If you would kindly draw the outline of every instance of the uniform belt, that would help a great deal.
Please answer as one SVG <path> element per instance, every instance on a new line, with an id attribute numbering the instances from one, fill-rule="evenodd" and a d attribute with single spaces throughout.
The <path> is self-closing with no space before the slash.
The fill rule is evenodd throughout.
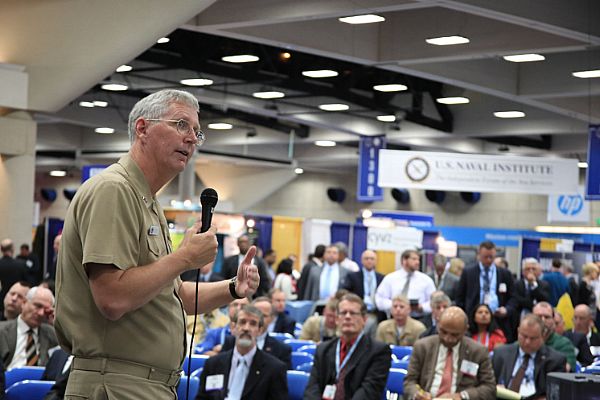
<path id="1" fill-rule="evenodd" d="M 78 370 L 100 372 L 101 374 L 110 373 L 126 374 L 146 379 L 163 383 L 169 386 L 176 386 L 179 382 L 181 374 L 181 370 L 165 370 L 146 365 L 123 360 L 104 358 L 88 358 L 75 356 L 73 359 L 71 369 Z"/>

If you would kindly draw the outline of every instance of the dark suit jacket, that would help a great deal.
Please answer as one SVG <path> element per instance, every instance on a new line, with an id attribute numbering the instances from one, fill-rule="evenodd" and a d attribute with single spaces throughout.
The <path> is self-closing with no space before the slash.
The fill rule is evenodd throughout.
<path id="1" fill-rule="evenodd" d="M 456 392 L 467 391 L 471 399 L 493 399 L 496 391 L 495 381 L 487 348 L 464 336 L 460 346 L 458 363 L 459 369 L 456 380 Z M 417 384 L 429 393 L 435 376 L 435 369 L 440 343 L 438 334 L 417 341 L 414 345 L 408 368 L 407 374 L 404 380 L 404 395 L 410 399 L 418 391 Z M 464 359 L 479 365 L 477 375 L 473 377 L 460 372 L 460 367 Z"/>
<path id="2" fill-rule="evenodd" d="M 438 334 L 437 327 L 436 325 L 431 325 L 428 329 L 419 336 L 419 338 L 424 338 L 429 336 L 436 335 Z"/>
<path id="3" fill-rule="evenodd" d="M 274 332 L 284 333 L 288 333 L 294 336 L 296 321 L 284 312 L 278 315 L 274 328 Z"/>
<path id="4" fill-rule="evenodd" d="M 271 283 L 266 262 L 261 257 L 255 257 L 254 262 L 258 269 L 260 280 L 259 286 L 254 296 L 252 297 L 266 296 L 271 286 Z M 237 275 L 237 271 L 239 266 L 239 255 L 235 255 L 226 258 L 223 263 L 221 273 L 224 279 L 230 279 Z"/>
<path id="5" fill-rule="evenodd" d="M 536 353 L 534 364 L 534 377 L 536 392 L 531 398 L 535 398 L 545 395 L 546 391 L 546 375 L 551 372 L 565 372 L 565 366 L 567 362 L 565 356 L 544 345 Z M 494 350 L 492 361 L 493 369 L 498 383 L 508 386 L 511 379 L 513 370 L 518 356 L 518 352 L 519 344 L 516 342 L 511 344 L 498 347 Z"/>
<path id="6" fill-rule="evenodd" d="M 195 282 L 196 281 L 197 271 L 195 270 L 188 270 L 180 275 L 181 279 L 184 281 L 191 281 Z M 224 280 L 225 278 L 221 275 L 213 271 L 212 271 L 209 278 L 208 282 L 216 282 Z"/>
<path id="7" fill-rule="evenodd" d="M 354 272 L 347 275 L 342 287 L 357 295 L 362 299 L 364 298 L 364 277 L 362 271 L 357 271 L 359 272 Z M 384 277 L 384 275 L 376 272 L 376 288 L 380 285 Z M 388 318 L 384 312 L 378 311 L 377 312 L 378 323 Z"/>
<path id="8" fill-rule="evenodd" d="M 447 270 L 443 276 L 442 283 L 435 287 L 437 288 L 435 289 L 443 291 L 453 302 L 457 293 L 456 292 L 460 278 L 454 274 L 448 271 Z M 432 279 L 435 285 L 436 280 L 434 276 L 437 273 L 434 271 L 426 274 Z"/>
<path id="9" fill-rule="evenodd" d="M 17 319 L 7 321 L 0 322 L 0 353 L 5 369 L 7 369 L 14 355 L 17 339 Z M 58 345 L 57 339 L 53 327 L 44 323 L 39 328 L 38 334 L 39 338 L 39 349 L 40 351 L 38 365 L 45 366 L 49 359 L 48 350 Z"/>
<path id="10" fill-rule="evenodd" d="M 507 309 L 507 314 L 506 318 L 496 318 L 497 323 L 504 333 L 509 343 L 516 339 L 515 334 L 517 328 L 513 328 L 513 317 L 516 310 L 516 304 L 514 296 L 513 279 L 510 271 L 502 268 L 496 268 L 497 274 L 497 279 L 496 292 L 498 296 L 499 304 Z M 457 288 L 455 301 L 456 305 L 464 310 L 468 316 L 472 315 L 475 308 L 480 302 L 480 278 L 479 263 L 466 267 L 462 274 Z M 499 289 L 503 283 L 506 287 L 506 291 L 501 293 Z"/>
<path id="11" fill-rule="evenodd" d="M 62 371 L 66 362 L 69 358 L 69 354 L 60 348 L 55 350 L 47 363 L 43 374 L 40 380 L 58 380 L 58 377 L 62 375 Z"/>
<path id="12" fill-rule="evenodd" d="M 291 347 L 268 335 L 267 335 L 262 351 L 267 353 L 278 359 L 286 365 L 287 369 L 291 369 Z M 232 350 L 235 344 L 235 337 L 231 335 L 226 338 L 221 351 Z"/>
<path id="13" fill-rule="evenodd" d="M 564 332 L 563 336 L 567 337 L 573 344 L 577 350 L 577 360 L 583 367 L 590 365 L 594 361 L 594 357 L 591 353 L 590 348 L 585 335 L 581 333 L 575 332 L 570 330 Z"/>
<path id="14" fill-rule="evenodd" d="M 527 291 L 526 286 L 526 280 L 520 279 L 514 283 L 514 296 L 517 309 L 517 315 L 519 315 L 523 309 L 533 310 L 533 301 L 539 302 L 544 301 L 549 302 L 550 298 L 550 287 L 549 283 L 543 280 L 538 280 L 537 282 L 538 286 L 530 292 Z"/>
<path id="15" fill-rule="evenodd" d="M 373 340 L 369 336 L 364 335 L 345 366 L 346 374 L 344 381 L 345 396 L 354 400 L 369 400 L 380 399 L 384 391 L 391 362 L 391 351 L 389 345 Z M 320 400 L 326 385 L 335 383 L 336 377 L 335 359 L 336 355 L 336 348 L 339 338 L 335 338 L 320 344 L 317 348 L 314 363 L 304 395 L 304 400 Z"/>
<path id="16" fill-rule="evenodd" d="M 19 259 L 15 259 L 5 256 L 0 259 L 0 281 L 1 285 L 0 294 L 0 300 L 3 300 L 6 294 L 14 284 L 19 281 L 29 281 L 29 270 L 23 260 Z M 3 302 L 0 301 L 0 310 L 3 311 L 4 307 Z"/>
<path id="17" fill-rule="evenodd" d="M 241 400 L 269 399 L 273 400 L 288 399 L 286 368 L 282 362 L 270 355 L 262 351 L 257 349 L 245 383 Z M 233 350 L 228 350 L 220 353 L 208 359 L 205 364 L 200 379 L 200 387 L 197 395 L 196 400 L 223 400 L 226 396 Z M 224 386 L 222 390 L 206 391 L 206 380 L 208 376 L 223 374 L 224 376 L 223 382 Z"/>

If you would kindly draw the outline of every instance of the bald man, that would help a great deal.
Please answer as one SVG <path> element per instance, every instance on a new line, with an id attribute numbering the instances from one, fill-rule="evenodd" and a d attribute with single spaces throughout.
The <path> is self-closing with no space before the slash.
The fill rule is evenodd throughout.
<path id="1" fill-rule="evenodd" d="M 418 340 L 414 345 L 408 368 L 408 372 L 404 380 L 404 398 L 419 400 L 429 400 L 435 397 L 441 397 L 455 399 L 488 399 L 495 398 L 495 380 L 488 351 L 485 347 L 464 336 L 468 326 L 468 319 L 463 310 L 457 307 L 450 307 L 442 313 L 438 325 L 438 334 Z"/>

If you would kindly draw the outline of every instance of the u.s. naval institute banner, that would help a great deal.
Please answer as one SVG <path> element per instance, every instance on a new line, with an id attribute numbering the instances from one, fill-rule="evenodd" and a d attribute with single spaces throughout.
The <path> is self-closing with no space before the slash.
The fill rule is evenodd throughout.
<path id="1" fill-rule="evenodd" d="M 381 149 L 379 156 L 379 173 L 378 186 L 383 187 L 410 188 L 440 190 L 481 192 L 503 192 L 537 194 L 552 194 L 577 193 L 579 172 L 576 159 L 526 157 L 430 152 L 421 152 Z"/>

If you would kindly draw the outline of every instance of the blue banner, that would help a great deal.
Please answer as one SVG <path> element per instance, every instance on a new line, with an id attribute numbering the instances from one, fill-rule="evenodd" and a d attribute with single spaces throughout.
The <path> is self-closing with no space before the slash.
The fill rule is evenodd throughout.
<path id="1" fill-rule="evenodd" d="M 378 180 L 379 160 L 379 150 L 386 148 L 386 143 L 385 136 L 361 136 L 359 150 L 359 161 L 357 179 L 357 200 L 360 202 L 366 202 L 383 201 L 383 190 L 377 184 Z"/>
<path id="2" fill-rule="evenodd" d="M 588 153 L 587 163 L 588 165 L 586 173 L 586 200 L 600 200 L 600 125 L 589 125 L 589 134 Z"/>
<path id="3" fill-rule="evenodd" d="M 109 166 L 110 165 L 86 165 L 88 166 L 83 166 L 82 171 L 82 183 L 84 182 L 93 176 L 101 172 Z"/>

